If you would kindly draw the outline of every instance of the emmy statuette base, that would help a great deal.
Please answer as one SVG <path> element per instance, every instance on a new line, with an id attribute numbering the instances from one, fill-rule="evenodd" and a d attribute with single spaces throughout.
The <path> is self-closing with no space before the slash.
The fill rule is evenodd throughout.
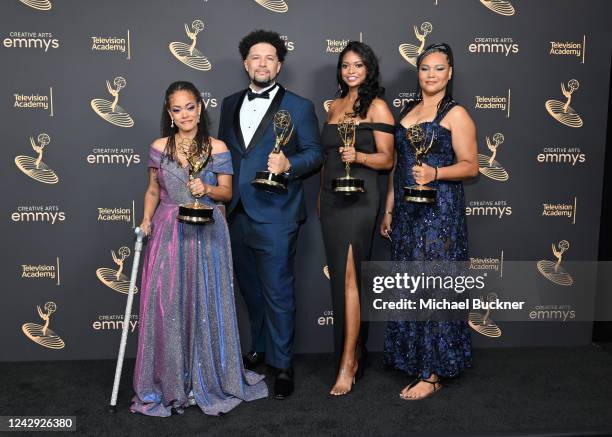
<path id="1" fill-rule="evenodd" d="M 404 193 L 403 198 L 405 201 L 417 203 L 435 203 L 437 199 L 437 189 L 426 186 L 416 185 L 404 187 Z"/>
<path id="2" fill-rule="evenodd" d="M 272 173 L 268 171 L 260 171 L 256 173 L 256 178 L 251 182 L 253 186 L 264 191 L 277 194 L 283 194 L 287 193 L 287 188 L 288 178 L 287 174 L 283 173 Z"/>
<path id="3" fill-rule="evenodd" d="M 214 222 L 213 215 L 213 208 L 203 204 L 194 202 L 180 205 L 177 217 L 177 221 L 187 224 L 191 224 L 200 225 Z"/>
<path id="4" fill-rule="evenodd" d="M 347 195 L 353 194 L 364 193 L 365 191 L 365 181 L 362 179 L 356 178 L 349 176 L 345 176 L 343 177 L 337 178 L 332 181 L 332 188 L 333 192 L 339 193 Z"/>

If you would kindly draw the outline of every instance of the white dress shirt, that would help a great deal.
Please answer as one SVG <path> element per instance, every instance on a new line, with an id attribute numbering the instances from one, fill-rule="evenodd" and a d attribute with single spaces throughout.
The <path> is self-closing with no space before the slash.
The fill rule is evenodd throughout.
<path id="1" fill-rule="evenodd" d="M 247 148 L 264 116 L 267 111 L 279 88 L 276 83 L 260 91 L 254 91 L 251 87 L 251 91 L 260 94 L 268 90 L 271 90 L 268 99 L 260 98 L 249 100 L 247 95 L 245 95 L 240 111 L 240 126 L 244 141 Z"/>

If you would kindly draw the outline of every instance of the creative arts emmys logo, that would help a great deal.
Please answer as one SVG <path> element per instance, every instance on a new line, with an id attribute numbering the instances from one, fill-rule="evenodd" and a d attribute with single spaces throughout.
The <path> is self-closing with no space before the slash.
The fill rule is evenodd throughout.
<path id="1" fill-rule="evenodd" d="M 60 209 L 59 205 L 46 205 L 48 206 L 38 205 L 27 206 L 18 206 L 16 211 L 11 214 L 11 220 L 14 222 L 33 222 L 38 223 L 38 222 L 55 224 L 66 220 L 66 213 Z"/>
<path id="2" fill-rule="evenodd" d="M 556 284 L 564 286 L 571 286 L 573 283 L 573 277 L 567 272 L 565 270 L 561 264 L 563 254 L 569 249 L 570 245 L 567 240 L 561 240 L 556 247 L 554 243 L 552 245 L 552 251 L 557 260 L 556 262 L 547 260 L 541 260 L 537 262 L 537 267 L 540 273 L 548 280 Z"/>
<path id="3" fill-rule="evenodd" d="M 119 268 L 117 270 L 109 268 L 99 268 L 95 271 L 98 278 L 103 284 L 116 291 L 121 293 L 128 294 L 130 282 L 128 277 L 123 273 L 124 261 L 130 256 L 131 252 L 129 248 L 123 245 L 118 251 L 118 257 L 112 249 L 111 251 L 113 260 Z M 138 293 L 138 288 L 134 287 L 134 293 Z"/>
<path id="4" fill-rule="evenodd" d="M 127 82 L 125 78 L 121 77 L 116 77 L 113 82 L 114 88 L 110 85 L 108 79 L 106 82 L 108 91 L 114 98 L 113 102 L 103 99 L 93 99 L 91 102 L 91 107 L 100 117 L 112 124 L 121 127 L 132 127 L 134 122 L 130 115 L 120 106 L 118 105 L 119 93 L 126 86 Z"/>
<path id="5" fill-rule="evenodd" d="M 40 133 L 37 138 L 38 145 L 32 137 L 30 137 L 30 144 L 34 151 L 39 154 L 36 158 L 24 155 L 20 155 L 15 158 L 15 163 L 22 172 L 33 179 L 40 182 L 48 184 L 53 184 L 58 183 L 59 179 L 55 172 L 46 165 L 42 160 L 44 148 L 50 143 L 50 137 L 45 133 Z"/>
<path id="6" fill-rule="evenodd" d="M 501 220 L 503 217 L 512 215 L 512 208 L 509 202 L 504 200 L 499 200 L 495 201 L 491 200 L 485 201 L 470 201 L 468 206 L 465 209 L 466 216 L 487 216 L 496 217 Z"/>
<path id="7" fill-rule="evenodd" d="M 10 32 L 8 37 L 4 38 L 2 42 L 4 47 L 8 48 L 27 49 L 40 49 L 47 53 L 50 48 L 55 49 L 60 47 L 60 42 L 57 38 L 53 38 L 53 33 L 37 32 Z"/>
<path id="8" fill-rule="evenodd" d="M 135 152 L 133 148 L 114 147 L 110 148 L 104 147 L 94 147 L 91 154 L 88 154 L 85 158 L 88 164 L 97 165 L 124 165 L 126 168 L 133 164 L 139 164 L 141 161 L 141 156 Z"/>
<path id="9" fill-rule="evenodd" d="M 486 142 L 488 148 L 493 154 L 489 157 L 482 154 L 478 154 L 479 172 L 492 180 L 501 181 L 507 181 L 509 178 L 508 172 L 504 168 L 499 162 L 495 160 L 497 153 L 497 149 L 504 141 L 504 135 L 500 133 L 493 134 L 492 142 L 487 135 Z"/>
<path id="10" fill-rule="evenodd" d="M 570 105 L 573 93 L 579 88 L 579 82 L 575 79 L 571 79 L 568 83 L 567 90 L 564 83 L 561 83 L 561 89 L 562 93 L 567 99 L 565 103 L 557 100 L 550 100 L 546 101 L 545 106 L 548 112 L 554 119 L 567 126 L 575 128 L 582 127 L 583 123 L 582 119 Z"/>
<path id="11" fill-rule="evenodd" d="M 52 4 L 50 0 L 18 0 L 22 3 L 34 9 L 42 11 L 47 11 L 51 9 L 52 8 Z"/>
<path id="12" fill-rule="evenodd" d="M 35 323 L 26 323 L 22 325 L 22 331 L 29 339 L 42 346 L 52 349 L 63 349 L 65 345 L 64 341 L 52 330 L 49 327 L 51 315 L 58 309 L 54 302 L 47 302 L 44 306 L 44 311 L 37 305 L 37 310 L 40 317 L 45 323 L 42 326 Z"/>
<path id="13" fill-rule="evenodd" d="M 416 25 L 414 25 L 414 31 L 417 39 L 420 41 L 420 45 L 416 46 L 412 44 L 401 44 L 399 47 L 399 51 L 401 55 L 407 62 L 416 67 L 416 61 L 417 57 L 421 54 L 425 46 L 425 42 L 427 35 L 431 33 L 433 29 L 432 23 L 428 22 L 423 22 L 420 27 L 420 32 Z"/>
<path id="14" fill-rule="evenodd" d="M 210 70 L 212 66 L 208 59 L 196 48 L 197 36 L 204 28 L 204 22 L 198 19 L 193 21 L 191 26 L 193 30 L 186 24 L 184 25 L 186 34 L 192 41 L 191 45 L 181 42 L 171 42 L 169 45 L 169 50 L 179 61 L 188 66 L 197 70 L 204 71 Z"/>
<path id="15" fill-rule="evenodd" d="M 491 308 L 488 305 L 486 311 L 484 314 L 477 312 L 470 312 L 468 318 L 468 325 L 481 335 L 492 338 L 499 338 L 502 334 L 501 330 L 497 325 L 490 317 Z M 496 301 L 498 297 L 495 293 L 489 293 L 486 298 L 486 302 L 491 303 Z M 480 301 L 485 302 L 484 296 Z"/>
<path id="16" fill-rule="evenodd" d="M 288 5 L 285 0 L 255 0 L 256 4 L 257 3 L 266 9 L 273 12 L 280 13 L 286 13 L 288 10 Z"/>
<path id="17" fill-rule="evenodd" d="M 492 11 L 500 15 L 507 16 L 513 16 L 515 13 L 515 9 L 509 0 L 479 0 L 483 5 Z"/>

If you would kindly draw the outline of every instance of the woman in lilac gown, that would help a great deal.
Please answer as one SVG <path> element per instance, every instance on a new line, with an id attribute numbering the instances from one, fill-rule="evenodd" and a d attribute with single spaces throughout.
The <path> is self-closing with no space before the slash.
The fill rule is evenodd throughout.
<path id="1" fill-rule="evenodd" d="M 197 404 L 206 414 L 215 415 L 227 412 L 244 400 L 248 401 L 267 397 L 267 388 L 262 376 L 243 368 L 234 301 L 232 263 L 228 230 L 223 212 L 216 203 L 231 199 L 231 181 L 232 167 L 230 154 L 223 142 L 208 136 L 207 119 L 199 91 L 189 82 L 174 82 L 166 92 L 162 117 L 162 137 L 151 144 L 149 158 L 149 184 L 144 201 L 144 218 L 140 226 L 149 237 L 144 257 L 141 288 L 138 349 L 133 383 L 135 391 L 131 411 L 153 416 L 169 416 L 173 408 L 180 414 L 185 407 Z M 179 204 L 193 202 L 195 196 L 213 208 L 214 223 L 199 225 L 179 223 L 176 218 Z M 194 139 L 198 152 L 210 151 L 211 157 L 198 178 L 190 182 L 185 151 Z"/>

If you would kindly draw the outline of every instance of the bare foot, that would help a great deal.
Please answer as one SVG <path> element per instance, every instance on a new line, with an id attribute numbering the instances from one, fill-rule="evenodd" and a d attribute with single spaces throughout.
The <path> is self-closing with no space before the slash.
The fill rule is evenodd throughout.
<path id="1" fill-rule="evenodd" d="M 336 381 L 334 385 L 330 391 L 330 395 L 339 396 L 348 394 L 351 390 L 354 383 L 354 377 L 357 371 L 358 363 L 354 361 L 353 365 L 344 366 L 340 368 Z"/>
<path id="2" fill-rule="evenodd" d="M 418 400 L 423 399 L 429 396 L 437 391 L 442 387 L 437 376 L 432 374 L 428 379 L 422 379 L 417 383 L 413 385 L 412 384 L 404 388 L 400 394 L 400 397 L 405 400 Z"/>

